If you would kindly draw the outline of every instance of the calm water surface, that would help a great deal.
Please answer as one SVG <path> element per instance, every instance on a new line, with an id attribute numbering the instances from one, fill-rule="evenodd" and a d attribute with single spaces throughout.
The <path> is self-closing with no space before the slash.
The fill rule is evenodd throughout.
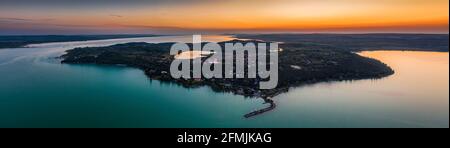
<path id="1" fill-rule="evenodd" d="M 186 89 L 176 85 L 149 80 L 140 70 L 131 68 L 107 66 L 60 64 L 56 57 L 64 53 L 64 51 L 75 47 L 102 46 L 131 42 L 158 42 L 191 41 L 191 36 L 180 36 L 176 37 L 158 37 L 75 42 L 54 43 L 30 45 L 30 48 L 0 49 L 0 127 L 449 127 L 449 53 L 387 51 L 365 52 L 359 54 L 378 59 L 390 65 L 397 73 L 389 77 L 377 80 L 369 80 L 323 83 L 296 88 L 273 99 L 279 105 L 274 111 L 249 119 L 242 118 L 244 114 L 266 106 L 261 99 L 250 99 L 226 93 L 216 93 L 206 87 L 194 89 Z M 230 40 L 234 38 L 226 36 L 206 36 L 203 40 L 212 41 Z"/>

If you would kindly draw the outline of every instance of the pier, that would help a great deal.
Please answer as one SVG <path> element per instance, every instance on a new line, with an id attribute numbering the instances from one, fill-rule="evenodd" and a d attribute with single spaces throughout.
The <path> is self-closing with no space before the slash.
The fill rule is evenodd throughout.
<path id="1" fill-rule="evenodd" d="M 276 105 L 273 100 L 269 99 L 264 99 L 266 105 L 267 103 L 270 104 L 269 107 L 268 107 L 258 110 L 248 113 L 243 116 L 246 118 L 248 118 L 259 115 L 272 110 L 276 107 Z"/>

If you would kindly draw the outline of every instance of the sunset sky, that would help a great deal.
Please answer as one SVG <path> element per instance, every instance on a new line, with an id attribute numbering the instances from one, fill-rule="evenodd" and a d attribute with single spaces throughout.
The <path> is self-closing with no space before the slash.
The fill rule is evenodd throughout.
<path id="1" fill-rule="evenodd" d="M 449 0 L 443 0 L 146 0 L 90 0 L 73 1 L 65 0 L 1 0 L 0 5 L 0 34 L 97 34 L 138 33 L 177 34 L 202 33 L 272 33 L 276 32 L 325 33 L 370 33 L 374 32 L 415 33 L 448 33 L 449 9 Z"/>

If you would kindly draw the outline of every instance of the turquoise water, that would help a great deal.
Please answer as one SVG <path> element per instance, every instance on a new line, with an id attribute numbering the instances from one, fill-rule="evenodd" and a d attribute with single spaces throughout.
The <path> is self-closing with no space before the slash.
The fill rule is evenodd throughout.
<path id="1" fill-rule="evenodd" d="M 273 98 L 278 105 L 275 110 L 246 120 L 243 115 L 253 110 L 265 107 L 262 100 L 246 98 L 228 93 L 215 93 L 207 87 L 188 89 L 175 85 L 147 79 L 141 70 L 125 67 L 60 64 L 58 59 L 54 59 L 68 49 L 87 46 L 104 46 L 120 43 L 140 41 L 150 42 L 189 41 L 190 37 L 153 37 L 151 38 L 121 39 L 93 41 L 57 43 L 30 45 L 30 48 L 5 49 L 0 50 L 0 127 L 448 127 L 449 112 L 448 53 L 402 52 L 370 52 L 361 54 L 380 59 L 393 67 L 397 74 L 383 79 L 326 83 L 322 83 L 293 89 L 289 92 Z M 208 36 L 203 39 L 213 41 L 230 40 L 228 36 Z M 416 65 L 414 69 L 404 65 Z M 420 69 L 428 72 L 416 72 Z"/>

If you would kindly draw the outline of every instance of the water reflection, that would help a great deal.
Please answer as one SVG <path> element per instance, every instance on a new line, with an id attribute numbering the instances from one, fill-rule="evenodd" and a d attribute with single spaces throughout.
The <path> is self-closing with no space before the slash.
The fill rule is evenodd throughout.
<path id="1" fill-rule="evenodd" d="M 438 52 L 375 51 L 358 53 L 365 56 L 378 59 L 392 67 L 397 72 L 393 75 L 382 79 L 374 80 L 365 80 L 317 84 L 294 89 L 288 93 L 278 96 L 276 101 L 279 105 L 276 112 L 267 116 L 267 118 L 280 118 L 276 116 L 280 116 L 290 120 L 278 119 L 284 121 L 289 121 L 292 125 L 282 124 L 291 127 L 299 126 L 304 127 L 448 127 L 449 115 L 449 54 Z"/>

